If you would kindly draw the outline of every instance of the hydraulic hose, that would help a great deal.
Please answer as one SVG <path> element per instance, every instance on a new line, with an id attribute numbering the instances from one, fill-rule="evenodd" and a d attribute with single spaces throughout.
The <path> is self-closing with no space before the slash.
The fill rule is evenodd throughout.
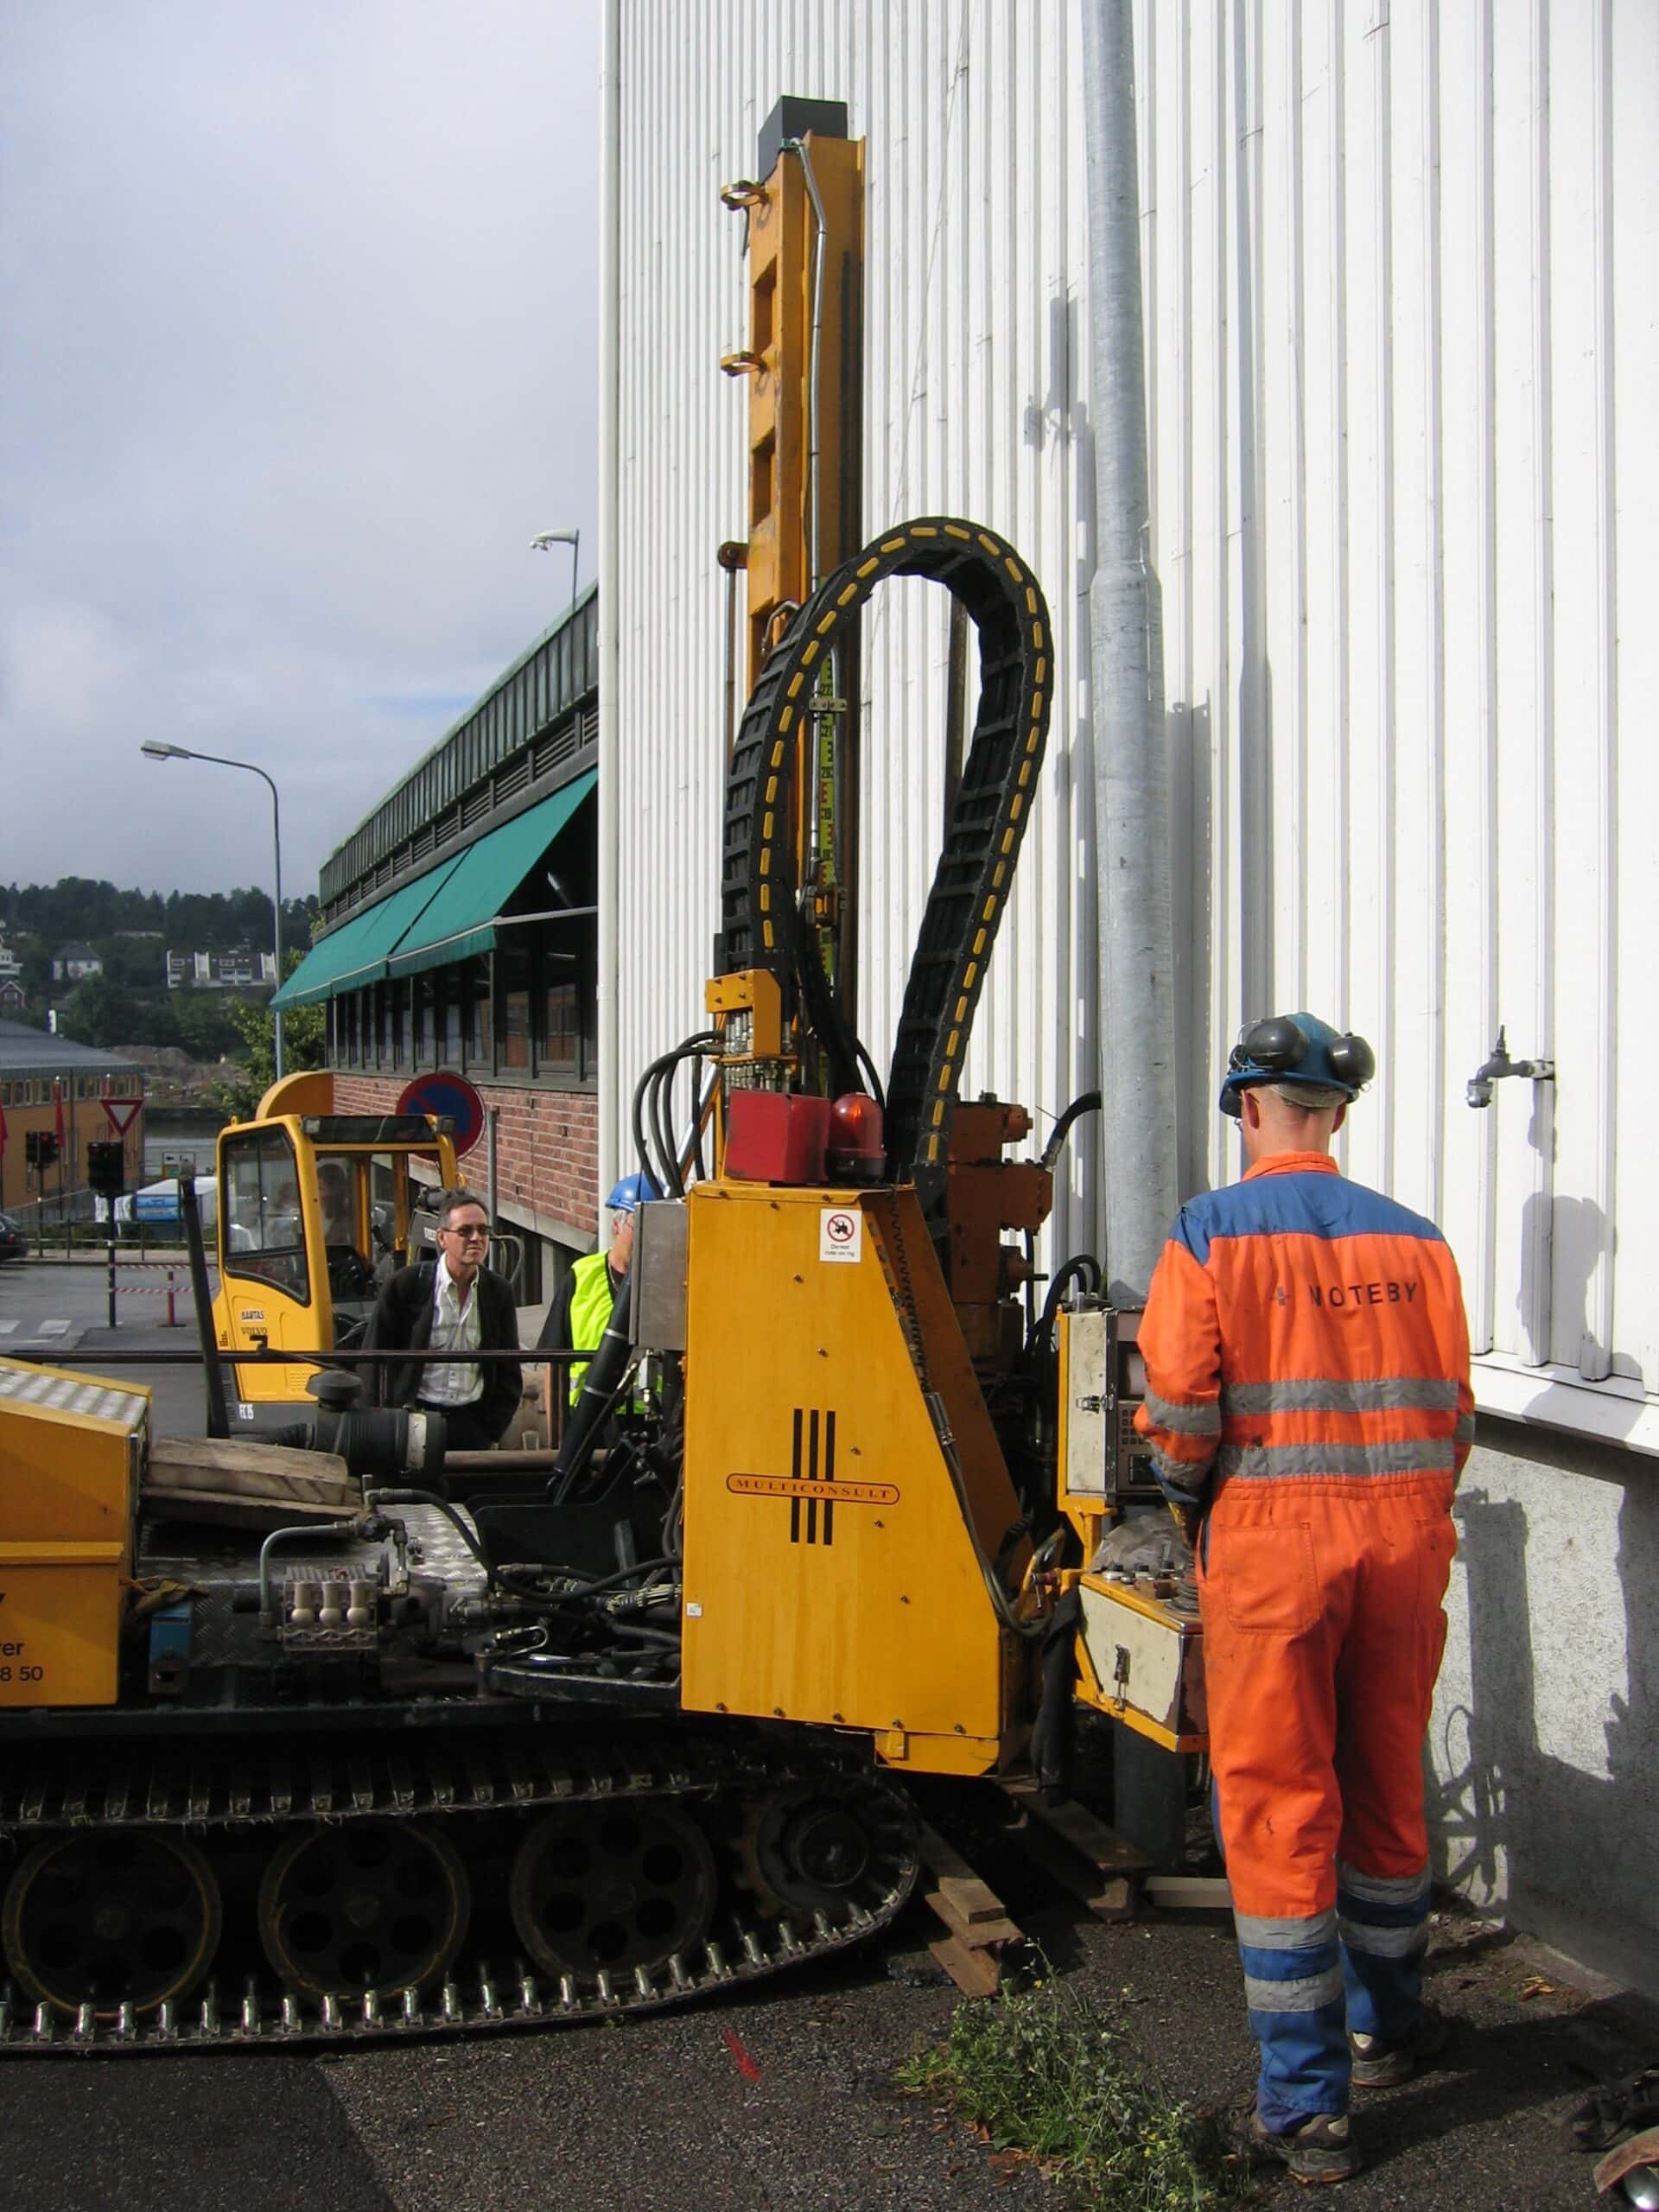
<path id="1" fill-rule="evenodd" d="M 1102 1092 L 1097 1089 L 1079 1095 L 1067 1106 L 1057 1121 L 1040 1156 L 1039 1164 L 1043 1168 L 1052 1170 L 1058 1160 L 1072 1126 L 1084 1114 L 1100 1111 L 1102 1104 Z"/>
<path id="2" fill-rule="evenodd" d="M 1034 1351 L 1052 1338 L 1055 1317 L 1067 1289 L 1075 1281 L 1084 1285 L 1090 1293 L 1098 1294 L 1103 1274 L 1099 1262 L 1091 1253 L 1075 1255 L 1058 1270 L 1048 1288 L 1040 1315 L 1027 1339 L 1027 1353 Z"/>
<path id="3" fill-rule="evenodd" d="M 571 1416 L 548 1487 L 556 1502 L 561 1502 L 590 1457 L 601 1423 L 620 1392 L 632 1357 L 629 1332 L 632 1289 L 632 1268 L 617 1294 L 607 1326 L 584 1375 L 582 1388 Z"/>
<path id="4" fill-rule="evenodd" d="M 702 1032 L 691 1036 L 648 1065 L 636 1086 L 632 1105 L 632 1123 L 636 1151 L 642 1171 L 668 1196 L 683 1198 L 684 1182 L 671 1125 L 664 1128 L 663 1118 L 663 1090 L 665 1083 L 670 1088 L 669 1105 L 671 1116 L 671 1086 L 673 1073 L 682 1061 L 700 1057 L 715 1045 L 713 1032 Z M 647 1123 L 656 1148 L 655 1158 L 647 1138 Z M 694 1109 L 700 1109 L 694 1086 Z"/>

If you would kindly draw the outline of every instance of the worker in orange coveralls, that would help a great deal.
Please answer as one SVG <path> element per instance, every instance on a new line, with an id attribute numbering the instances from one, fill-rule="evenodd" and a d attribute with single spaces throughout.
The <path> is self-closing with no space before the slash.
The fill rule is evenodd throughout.
<path id="1" fill-rule="evenodd" d="M 1300 1013 L 1251 1024 L 1233 1052 L 1219 1105 L 1239 1122 L 1249 1166 L 1242 1181 L 1184 1205 L 1155 1272 L 1139 1335 L 1147 1384 L 1136 1426 L 1151 1444 L 1158 1478 L 1197 1551 L 1216 1796 L 1260 2071 L 1249 2139 L 1302 2182 L 1341 2182 L 1361 2166 L 1348 2115 L 1350 2089 L 1401 2082 L 1443 2047 L 1446 2025 L 1421 1997 L 1430 1889 L 1421 1754 L 1446 1630 L 1443 1602 L 1455 1541 L 1449 1506 L 1474 1433 L 1466 1328 L 1456 1266 L 1437 1228 L 1393 1201 L 1340 1176 L 1330 1141 L 1376 1066 L 1365 1041 Z"/>

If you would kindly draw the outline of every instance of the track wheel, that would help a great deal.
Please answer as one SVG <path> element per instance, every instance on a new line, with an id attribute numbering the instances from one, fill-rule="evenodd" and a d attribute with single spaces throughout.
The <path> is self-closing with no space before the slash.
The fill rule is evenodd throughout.
<path id="1" fill-rule="evenodd" d="M 509 1891 L 512 1918 L 520 1940 L 543 1970 L 592 1982 L 600 1972 L 653 1971 L 708 1934 L 718 1888 L 714 1852 L 696 1820 L 672 1802 L 641 1799 L 609 1805 L 579 1804 L 553 1811 L 529 1831 L 515 1859 Z"/>
<path id="2" fill-rule="evenodd" d="M 450 1967 L 464 1940 L 470 1912 L 470 1891 L 463 1864 L 447 1838 L 431 1825 L 410 1821 L 353 1820 L 334 1827 L 302 1830 L 280 1844 L 265 1869 L 258 1899 L 258 1930 L 266 1957 L 286 1986 L 315 1998 L 374 1993 L 383 1998 L 432 1983 Z"/>
<path id="3" fill-rule="evenodd" d="M 846 1776 L 831 1788 L 823 1784 L 786 1785 L 750 1802 L 738 1845 L 741 1883 L 751 1891 L 760 1909 L 773 1915 L 822 1910 L 838 1920 L 858 1902 L 874 1903 L 895 1890 L 907 1891 L 917 1870 L 912 1819 L 905 1799 L 891 1784 L 874 1777 Z"/>
<path id="4" fill-rule="evenodd" d="M 187 1993 L 207 1971 L 218 1947 L 222 1917 L 218 1882 L 200 1852 L 182 1838 L 144 1830 L 108 1830 L 41 1841 L 17 1866 L 0 1908 L 0 1932 L 10 1972 L 28 1994 L 68 2014 L 90 2001 L 101 2018 L 111 2018 L 124 2003 L 143 2013 Z"/>

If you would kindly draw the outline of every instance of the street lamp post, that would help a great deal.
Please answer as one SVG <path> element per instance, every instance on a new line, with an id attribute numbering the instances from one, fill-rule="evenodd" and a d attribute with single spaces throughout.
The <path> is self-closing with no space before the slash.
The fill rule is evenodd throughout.
<path id="1" fill-rule="evenodd" d="M 283 987 L 282 889 L 279 799 L 276 785 L 270 776 L 256 764 L 213 755 L 158 741 L 147 741 L 140 747 L 144 755 L 155 760 L 192 760 L 241 769 L 261 777 L 271 792 L 275 869 L 274 944 L 276 992 Z M 283 1019 L 281 1009 L 273 1006 L 273 1031 L 275 1075 L 279 1081 L 284 1075 Z"/>
<path id="2" fill-rule="evenodd" d="M 551 550 L 555 544 L 569 543 L 572 550 L 572 570 L 571 606 L 573 609 L 575 602 L 578 567 L 578 553 L 580 532 L 578 527 L 548 531 L 537 534 L 531 541 L 531 550 Z"/>

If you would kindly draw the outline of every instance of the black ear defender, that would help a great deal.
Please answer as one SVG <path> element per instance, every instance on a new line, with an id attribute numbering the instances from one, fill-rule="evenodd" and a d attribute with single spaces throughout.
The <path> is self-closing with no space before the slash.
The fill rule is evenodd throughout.
<path id="1" fill-rule="evenodd" d="M 1287 1073 L 1299 1066 L 1310 1050 L 1306 1034 L 1291 1017 L 1279 1016 L 1262 1020 L 1246 1026 L 1230 1055 L 1230 1067 L 1236 1071 L 1250 1066 L 1272 1073 Z"/>
<path id="2" fill-rule="evenodd" d="M 1326 1048 L 1326 1059 L 1332 1073 L 1341 1084 L 1352 1086 L 1357 1090 L 1370 1082 L 1376 1074 L 1376 1058 L 1372 1049 L 1365 1039 L 1351 1033 L 1335 1039 Z"/>

